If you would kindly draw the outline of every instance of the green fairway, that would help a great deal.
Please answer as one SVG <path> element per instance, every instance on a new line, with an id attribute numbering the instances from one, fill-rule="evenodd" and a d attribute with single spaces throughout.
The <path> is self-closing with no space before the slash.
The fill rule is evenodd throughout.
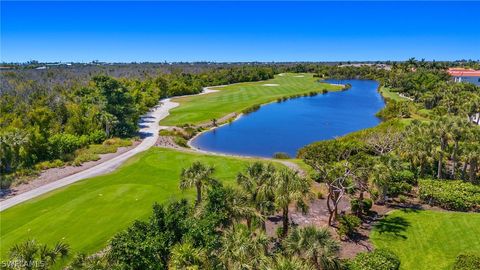
<path id="1" fill-rule="evenodd" d="M 243 169 L 251 160 L 204 155 L 180 152 L 159 148 L 153 148 L 148 151 L 135 156 L 120 168 L 111 174 L 84 180 L 11 208 L 1 213 L 0 227 L 1 231 L 1 257 L 5 258 L 10 247 L 14 244 L 30 238 L 34 238 L 43 243 L 52 244 L 60 240 L 64 241 L 71 245 L 72 253 L 81 252 L 91 253 L 102 249 L 110 238 L 117 232 L 127 227 L 133 220 L 149 216 L 151 212 L 151 207 L 154 202 L 164 202 L 170 199 L 177 199 L 181 197 L 193 197 L 193 190 L 183 194 L 178 187 L 180 170 L 197 160 L 216 166 L 215 177 L 225 183 L 234 183 L 237 172 Z"/>
<path id="2" fill-rule="evenodd" d="M 391 99 L 397 101 L 403 101 L 408 100 L 407 98 L 403 97 L 400 96 L 398 92 L 392 92 L 390 88 L 386 87 L 381 87 L 380 90 L 380 92 L 384 98 Z"/>
<path id="3" fill-rule="evenodd" d="M 461 253 L 475 252 L 480 254 L 480 214 L 476 213 L 446 212 L 440 211 L 395 211 L 390 214 L 376 226 L 371 235 L 371 239 L 376 248 L 387 248 L 393 251 L 400 257 L 401 263 L 401 268 L 406 270 L 451 269 L 457 255 Z"/>
<path id="4" fill-rule="evenodd" d="M 283 74 L 283 76 L 278 75 L 273 79 L 265 81 L 234 84 L 229 86 L 214 88 L 221 91 L 205 95 L 176 98 L 172 100 L 180 103 L 180 106 L 171 110 L 170 115 L 160 122 L 162 125 L 173 126 L 178 126 L 184 124 L 197 124 L 207 122 L 214 118 L 217 119 L 234 112 L 239 113 L 244 109 L 256 104 L 261 104 L 270 102 L 282 97 L 297 94 L 301 94 L 326 89 L 330 91 L 340 90 L 342 87 L 317 82 L 319 78 L 314 78 L 312 74 Z"/>

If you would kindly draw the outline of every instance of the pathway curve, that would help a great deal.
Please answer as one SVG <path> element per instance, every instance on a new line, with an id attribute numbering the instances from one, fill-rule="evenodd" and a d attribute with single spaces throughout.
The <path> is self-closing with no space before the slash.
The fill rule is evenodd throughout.
<path id="1" fill-rule="evenodd" d="M 54 190 L 71 184 L 84 179 L 108 173 L 114 170 L 129 158 L 154 146 L 158 138 L 160 129 L 164 128 L 159 125 L 159 121 L 163 119 L 169 115 L 169 110 L 178 106 L 179 104 L 170 100 L 170 98 L 161 100 L 160 105 L 155 106 L 151 111 L 141 117 L 139 124 L 141 128 L 139 131 L 142 142 L 136 147 L 114 158 L 80 172 L 47 184 L 26 192 L 14 196 L 0 202 L 0 212 L 16 205 Z M 219 90 L 213 90 L 206 87 L 203 92 L 197 95 L 207 94 L 218 91 Z"/>

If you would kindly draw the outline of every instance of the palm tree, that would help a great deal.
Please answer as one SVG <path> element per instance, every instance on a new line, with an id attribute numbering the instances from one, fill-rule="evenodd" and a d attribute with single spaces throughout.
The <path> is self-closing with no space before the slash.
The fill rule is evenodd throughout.
<path id="1" fill-rule="evenodd" d="M 69 252 L 69 247 L 66 243 L 59 242 L 52 248 L 50 248 L 46 245 L 42 245 L 38 243 L 34 240 L 28 240 L 22 243 L 14 245 L 10 250 L 10 260 L 15 262 L 19 262 L 17 269 L 48 269 L 55 264 L 58 257 L 63 258 L 67 257 Z"/>
<path id="2" fill-rule="evenodd" d="M 263 232 L 255 233 L 250 230 L 244 224 L 240 224 L 227 230 L 226 230 L 222 238 L 222 245 L 219 256 L 226 269 L 257 269 L 265 262 L 268 249 L 269 239 Z"/>
<path id="3" fill-rule="evenodd" d="M 190 243 L 180 243 L 172 247 L 169 264 L 169 269 L 201 269 L 203 264 L 203 260 L 206 259 L 206 254 L 202 249 L 196 248 Z"/>
<path id="4" fill-rule="evenodd" d="M 267 259 L 264 264 L 261 268 L 263 270 L 314 270 L 315 268 L 307 261 L 298 257 L 299 256 L 285 256 L 278 254 L 274 257 Z"/>
<path id="5" fill-rule="evenodd" d="M 298 209 L 300 209 L 304 212 L 306 212 L 308 208 L 308 199 L 313 199 L 313 195 L 310 189 L 310 182 L 306 179 L 299 176 L 297 172 L 287 168 L 285 168 L 277 172 L 275 182 L 275 203 L 278 209 L 282 210 L 282 220 L 283 226 L 282 235 L 283 237 L 288 234 L 289 224 L 289 208 L 290 204 L 295 203 Z"/>
<path id="6" fill-rule="evenodd" d="M 443 161 L 444 155 L 448 146 L 448 143 L 451 137 L 452 123 L 450 119 L 445 117 L 443 117 L 429 125 L 429 129 L 431 132 L 437 139 L 441 147 L 437 151 L 438 160 L 437 171 L 437 178 L 440 179 L 442 178 L 442 173 Z"/>
<path id="7" fill-rule="evenodd" d="M 109 139 L 112 128 L 119 123 L 119 122 L 116 116 L 109 113 L 105 111 L 102 111 L 98 116 L 99 121 L 101 122 L 105 129 L 105 132 L 107 139 L 108 137 Z"/>
<path id="8" fill-rule="evenodd" d="M 259 162 L 255 162 L 247 167 L 245 174 L 241 173 L 237 174 L 237 183 L 245 194 L 249 203 L 265 218 L 267 215 L 272 214 L 275 208 L 274 201 L 275 198 L 274 193 L 275 167 L 271 164 L 265 165 Z M 251 224 L 251 220 L 247 219 L 247 224 L 250 229 Z M 265 223 L 262 219 L 262 227 L 265 231 Z"/>
<path id="9" fill-rule="evenodd" d="M 196 161 L 188 168 L 182 170 L 181 174 L 180 185 L 180 189 L 183 190 L 193 187 L 197 188 L 196 189 L 197 198 L 195 204 L 197 207 L 202 201 L 202 191 L 209 185 L 216 181 L 210 176 L 214 173 L 214 168 L 210 166 L 205 165 L 198 161 Z"/>
<path id="10" fill-rule="evenodd" d="M 329 231 L 325 228 L 318 229 L 312 226 L 301 228 L 297 228 L 292 231 L 285 240 L 283 244 L 288 255 L 296 255 L 309 261 L 314 265 L 316 269 L 325 269 L 334 270 L 341 269 L 340 261 L 338 258 L 338 253 L 340 249 L 338 242 L 333 239 Z"/>

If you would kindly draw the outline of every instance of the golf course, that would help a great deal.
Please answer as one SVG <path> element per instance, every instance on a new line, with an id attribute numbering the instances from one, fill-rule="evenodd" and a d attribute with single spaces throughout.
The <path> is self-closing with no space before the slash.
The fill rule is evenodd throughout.
<path id="1" fill-rule="evenodd" d="M 241 111 L 255 105 L 259 105 L 274 101 L 279 98 L 305 94 L 312 92 L 322 92 L 323 90 L 334 91 L 339 91 L 343 87 L 322 83 L 318 83 L 318 78 L 314 78 L 312 74 L 301 74 L 283 73 L 285 74 L 276 75 L 274 79 L 265 81 L 244 83 L 235 84 L 222 87 L 211 87 L 210 89 L 220 90 L 218 92 L 207 95 L 173 98 L 172 101 L 177 102 L 181 105 L 171 110 L 170 115 L 161 121 L 160 124 L 166 126 L 180 126 L 186 124 L 199 124 L 223 117 L 231 113 L 241 113 Z"/>
<path id="2" fill-rule="evenodd" d="M 214 177 L 224 183 L 231 184 L 235 182 L 237 172 L 243 170 L 251 160 L 211 156 L 181 152 L 160 148 L 153 148 L 134 157 L 113 173 L 85 180 L 47 194 L 1 212 L 1 257 L 6 258 L 9 248 L 16 243 L 29 239 L 36 239 L 44 243 L 52 244 L 58 241 L 64 241 L 71 246 L 72 254 L 77 252 L 92 253 L 102 249 L 114 234 L 130 225 L 136 219 L 145 219 L 151 212 L 151 207 L 154 202 L 162 203 L 171 200 L 182 198 L 193 198 L 194 191 L 182 192 L 179 188 L 179 178 L 182 168 L 187 167 L 195 161 L 200 161 L 215 167 Z"/>

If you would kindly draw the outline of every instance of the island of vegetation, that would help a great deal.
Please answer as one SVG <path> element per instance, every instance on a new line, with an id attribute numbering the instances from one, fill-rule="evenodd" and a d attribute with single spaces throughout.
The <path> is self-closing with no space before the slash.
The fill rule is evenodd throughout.
<path id="1" fill-rule="evenodd" d="M 200 93 L 204 87 L 228 85 L 212 89 L 219 91 L 210 94 L 173 98 L 180 105 L 161 121 L 162 129 L 157 146 L 135 156 L 112 173 L 83 180 L 2 211 L 0 223 L 2 268 L 27 269 L 356 269 L 479 269 L 480 265 L 480 87 L 469 83 L 455 83 L 446 71 L 450 67 L 479 68 L 479 62 L 430 62 L 412 60 L 368 65 L 331 64 L 173 65 L 78 66 L 37 70 L 27 66 L 14 66 L 11 70 L 1 71 L 0 128 L 0 165 L 2 196 L 6 198 L 17 187 L 38 182 L 37 173 L 56 167 L 73 167 L 134 143 L 140 115 L 157 105 L 160 99 Z M 279 154 L 277 159 L 260 159 L 200 153 L 188 147 L 187 141 L 200 132 L 232 120 L 240 114 L 252 112 L 262 104 L 348 88 L 318 82 L 327 79 L 376 79 L 387 106 L 376 114 L 384 121 L 377 126 L 330 140 L 316 142 L 300 149 L 295 160 Z M 42 262 L 30 268 L 8 262 Z"/>

